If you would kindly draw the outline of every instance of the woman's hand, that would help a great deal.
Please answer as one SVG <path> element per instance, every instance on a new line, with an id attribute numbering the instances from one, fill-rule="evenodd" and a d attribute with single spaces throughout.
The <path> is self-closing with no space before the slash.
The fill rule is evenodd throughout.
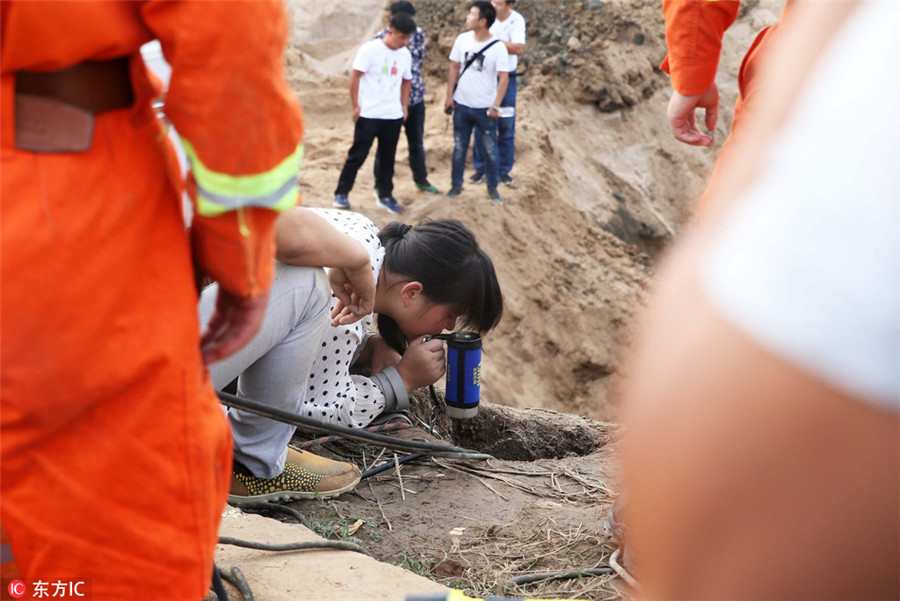
<path id="1" fill-rule="evenodd" d="M 366 261 L 362 267 L 356 268 L 344 268 L 334 267 L 330 268 L 328 276 L 333 291 L 338 301 L 331 314 L 332 326 L 345 325 L 355 322 L 369 314 L 374 310 L 375 296 L 375 283 L 370 264 Z"/>
<path id="2" fill-rule="evenodd" d="M 406 386 L 408 393 L 412 393 L 415 389 L 432 384 L 444 375 L 446 368 L 445 351 L 443 342 L 438 339 L 432 339 L 428 337 L 421 337 L 412 341 L 397 366 L 398 371 Z"/>

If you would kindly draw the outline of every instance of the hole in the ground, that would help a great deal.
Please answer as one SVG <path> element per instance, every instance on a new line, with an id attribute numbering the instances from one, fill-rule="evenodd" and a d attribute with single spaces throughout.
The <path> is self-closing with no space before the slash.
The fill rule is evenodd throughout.
<path id="1" fill-rule="evenodd" d="M 438 410 L 435 421 L 437 430 L 451 433 L 453 444 L 489 454 L 500 459 L 523 461 L 533 461 L 538 459 L 588 455 L 612 440 L 614 426 L 573 415 L 542 409 L 508 407 L 481 401 L 476 417 L 466 420 L 450 420 L 442 410 Z M 424 422 L 428 420 L 433 404 L 429 395 L 420 390 L 411 398 L 411 408 Z M 439 401 L 443 404 L 443 396 L 438 392 Z"/>

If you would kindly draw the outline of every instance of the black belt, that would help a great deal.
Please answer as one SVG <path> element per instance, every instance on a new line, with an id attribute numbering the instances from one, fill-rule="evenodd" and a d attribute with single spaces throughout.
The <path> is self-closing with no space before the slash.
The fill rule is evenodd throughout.
<path id="1" fill-rule="evenodd" d="M 134 99 L 129 72 L 129 58 L 122 57 L 105 61 L 86 61 L 62 70 L 51 72 L 35 72 L 21 71 L 16 73 L 15 94 L 24 94 L 53 99 L 96 115 L 108 111 L 132 106 Z"/>

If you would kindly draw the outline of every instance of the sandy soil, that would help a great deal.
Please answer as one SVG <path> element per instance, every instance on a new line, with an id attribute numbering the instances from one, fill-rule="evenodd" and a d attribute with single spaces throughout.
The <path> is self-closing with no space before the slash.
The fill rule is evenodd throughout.
<path id="1" fill-rule="evenodd" d="M 424 217 L 456 217 L 470 225 L 494 260 L 505 296 L 506 312 L 499 328 L 484 340 L 482 399 L 502 406 L 549 409 L 495 416 L 485 427 L 512 433 L 503 440 L 571 436 L 568 412 L 603 422 L 616 418 L 611 392 L 622 375 L 619 361 L 632 317 L 641 305 L 658 254 L 692 217 L 692 208 L 728 129 L 736 91 L 735 76 L 743 53 L 759 28 L 776 20 L 783 2 L 747 1 L 725 41 L 718 79 L 723 100 L 713 149 L 690 148 L 672 140 L 664 116 L 669 90 L 667 77 L 656 69 L 665 52 L 662 14 L 657 0 L 634 2 L 522 2 L 516 7 L 528 20 L 528 48 L 522 62 L 518 107 L 515 186 L 501 188 L 504 205 L 491 203 L 483 186 L 468 185 L 461 196 L 450 200 L 416 191 L 408 168 L 405 141 L 399 143 L 394 194 L 407 209 L 402 220 L 414 224 Z M 354 536 L 377 556 L 476 594 L 520 592 L 597 599 L 616 598 L 622 593 L 611 579 L 518 589 L 504 586 L 509 577 L 531 571 L 605 565 L 611 550 L 600 523 L 616 491 L 613 427 L 595 422 L 597 444 L 588 450 L 573 447 L 535 461 L 524 441 L 518 454 L 485 465 L 427 464 L 404 467 L 404 501 L 395 475 L 384 474 L 335 501 L 295 504 L 320 524 L 365 523 Z M 302 101 L 306 119 L 306 153 L 300 182 L 305 206 L 329 206 L 353 132 L 348 91 L 348 71 L 356 48 L 383 25 L 386 10 L 380 0 L 329 4 L 306 0 L 289 1 L 293 30 L 286 61 L 290 81 Z M 428 32 L 426 148 L 431 181 L 445 192 L 449 186 L 452 133 L 442 112 L 448 51 L 462 29 L 467 2 L 417 0 L 417 21 Z M 393 217 L 374 207 L 371 157 L 361 170 L 350 198 L 353 207 L 383 226 Z M 469 436 L 463 442 L 490 446 L 488 437 Z M 361 461 L 358 449 L 334 448 Z M 467 528 L 456 540 L 448 534 L 455 527 Z"/>

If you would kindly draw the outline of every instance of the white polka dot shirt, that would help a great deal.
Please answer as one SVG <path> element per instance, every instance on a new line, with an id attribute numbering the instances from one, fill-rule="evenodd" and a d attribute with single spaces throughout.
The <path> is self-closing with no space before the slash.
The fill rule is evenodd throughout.
<path id="1" fill-rule="evenodd" d="M 365 427 L 382 412 L 386 404 L 385 394 L 371 379 L 358 375 L 351 375 L 349 369 L 364 346 L 373 318 L 371 314 L 352 324 L 334 327 L 330 325 L 324 331 L 324 338 L 316 343 L 320 351 L 313 364 L 301 408 L 302 415 L 322 421 L 357 428 Z M 352 237 L 367 249 L 376 283 L 384 260 L 384 250 L 378 236 L 378 228 L 364 215 L 348 211 L 325 209 L 311 209 L 328 221 L 339 231 Z M 331 309 L 338 302 L 332 294 Z"/>

